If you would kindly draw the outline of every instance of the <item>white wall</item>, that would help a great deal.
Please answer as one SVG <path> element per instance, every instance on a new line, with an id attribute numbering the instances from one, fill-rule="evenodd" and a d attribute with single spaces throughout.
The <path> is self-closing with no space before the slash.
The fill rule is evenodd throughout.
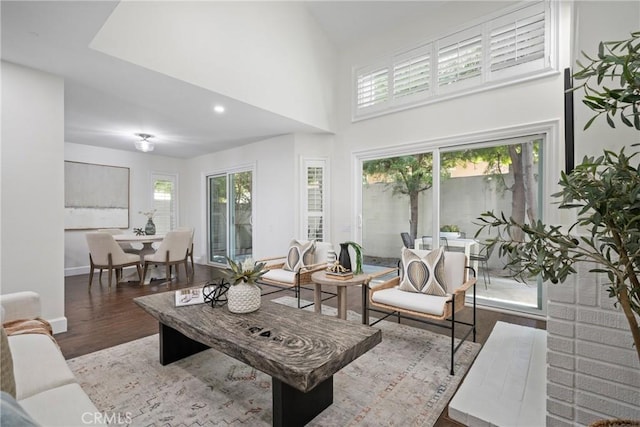
<path id="1" fill-rule="evenodd" d="M 333 129 L 334 99 L 335 88 L 333 84 L 335 60 L 332 46 L 316 22 L 303 7 L 295 2 L 121 2 L 92 42 L 91 47 L 105 53 L 301 122 L 326 130 Z"/>
<path id="2" fill-rule="evenodd" d="M 360 231 L 357 227 L 359 177 L 355 177 L 356 156 L 371 150 L 396 147 L 437 145 L 440 138 L 449 140 L 466 139 L 475 135 L 535 123 L 556 123 L 558 135 L 563 135 L 563 80 L 561 72 L 542 78 L 436 103 L 357 122 L 351 122 L 352 66 L 359 65 L 405 46 L 415 45 L 420 40 L 429 40 L 434 30 L 427 21 L 422 21 L 413 26 L 406 26 L 394 32 L 392 38 L 383 37 L 343 52 L 341 56 L 338 89 L 338 128 L 333 159 L 333 181 L 351 184 L 333 187 L 332 199 L 349 201 L 349 205 L 333 211 L 334 229 L 336 241 L 359 240 Z M 558 181 L 564 160 L 564 143 L 559 136 L 552 140 L 547 141 L 551 150 L 547 149 L 548 181 L 554 183 Z M 474 4 L 452 2 L 453 7 L 459 8 L 450 15 L 474 19 L 481 15 Z M 569 34 L 561 33 L 561 45 L 558 68 L 562 69 L 569 64 Z M 570 21 L 570 12 L 567 4 L 562 3 L 560 7 L 560 19 L 564 22 Z M 555 209 L 546 209 L 545 218 L 557 216 Z M 434 27 L 447 32 L 446 25 L 436 21 Z M 486 11 L 493 11 L 497 3 L 485 3 Z M 372 47 L 379 47 L 377 52 Z"/>
<path id="3" fill-rule="evenodd" d="M 255 187 L 254 191 L 253 244 L 253 258 L 284 255 L 295 230 L 296 208 L 294 202 L 296 189 L 295 146 L 295 135 L 289 135 L 273 138 L 233 149 L 202 156 L 188 160 L 183 182 L 187 188 L 184 216 L 185 221 L 196 226 L 201 232 L 196 233 L 194 241 L 194 255 L 203 263 L 207 262 L 206 234 L 207 230 L 207 208 L 206 204 L 207 176 L 240 168 L 253 167 Z"/>
<path id="4" fill-rule="evenodd" d="M 138 212 L 151 210 L 152 206 L 153 195 L 152 186 L 152 173 L 178 174 L 178 225 L 192 225 L 184 221 L 181 215 L 188 210 L 188 206 L 182 202 L 189 197 L 183 197 L 183 193 L 189 193 L 191 189 L 183 183 L 182 176 L 186 163 L 185 159 L 179 159 L 154 155 L 147 153 L 136 153 L 129 151 L 114 150 L 71 143 L 64 143 L 64 160 L 124 167 L 130 168 L 130 190 L 129 229 L 132 233 L 133 228 L 144 227 L 147 218 Z M 85 237 L 86 230 L 69 230 L 64 232 L 64 259 L 65 275 L 87 274 L 89 270 L 88 248 Z"/>
<path id="5" fill-rule="evenodd" d="M 587 271 L 594 266 L 581 266 L 567 283 L 548 287 L 548 322 L 547 424 L 555 426 L 588 425 L 597 420 L 613 418 L 640 419 L 640 367 L 627 321 L 619 309 L 613 306 L 614 299 L 608 297 L 606 289 L 607 278 Z M 629 32 L 640 29 L 640 2 L 597 1 L 599 2 L 576 2 L 577 42 L 575 52 L 583 51 L 594 54 L 600 41 L 621 40 L 629 37 Z M 627 154 L 639 150 L 628 145 L 640 142 L 640 132 L 626 128 L 623 124 L 617 124 L 617 129 L 611 129 L 602 119 L 583 133 L 582 126 L 594 114 L 581 104 L 582 95 L 578 92 L 575 97 L 576 119 L 576 163 L 580 162 L 583 155 L 599 156 L 604 148 L 616 151 L 627 145 Z"/>
<path id="6" fill-rule="evenodd" d="M 63 156 L 64 150 L 64 84 L 61 78 L 45 73 L 2 61 L 1 66 L 2 80 L 1 180 L 2 220 L 0 284 L 2 293 L 31 290 L 39 293 L 42 301 L 43 317 L 51 322 L 55 333 L 67 330 L 67 322 L 64 313 L 64 285 L 63 262 L 64 220 L 63 216 L 64 172 Z"/>

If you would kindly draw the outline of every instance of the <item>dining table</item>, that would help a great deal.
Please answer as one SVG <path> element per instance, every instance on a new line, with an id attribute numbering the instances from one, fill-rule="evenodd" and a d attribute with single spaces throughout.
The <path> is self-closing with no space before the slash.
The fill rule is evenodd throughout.
<path id="1" fill-rule="evenodd" d="M 140 259 L 143 264 L 145 255 L 155 253 L 156 250 L 153 246 L 154 243 L 161 242 L 164 238 L 164 234 L 146 235 L 124 234 L 118 234 L 113 236 L 115 241 L 119 243 L 134 243 L 142 244 L 142 248 L 139 252 Z M 151 283 L 154 280 L 164 279 L 165 275 L 162 270 L 152 265 L 147 269 L 147 273 L 144 279 L 143 283 L 147 285 Z"/>
<path id="2" fill-rule="evenodd" d="M 465 255 L 469 261 L 473 248 L 475 254 L 479 249 L 479 243 L 476 239 L 462 238 L 447 238 L 447 243 L 450 248 L 463 248 Z M 432 248 L 432 238 L 430 237 L 415 239 L 414 248 L 422 250 Z M 471 265 L 474 269 L 477 275 L 478 269 L 478 260 L 471 262 Z"/>

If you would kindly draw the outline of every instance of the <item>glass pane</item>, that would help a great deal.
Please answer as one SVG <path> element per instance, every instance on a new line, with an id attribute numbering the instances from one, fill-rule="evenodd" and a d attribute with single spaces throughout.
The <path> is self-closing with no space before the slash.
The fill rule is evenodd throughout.
<path id="1" fill-rule="evenodd" d="M 501 141 L 500 145 L 447 152 L 441 156 L 443 174 L 440 196 L 440 237 L 451 251 L 464 251 L 469 257 L 478 277 L 477 295 L 484 305 L 512 305 L 540 309 L 537 280 L 524 284 L 511 279 L 508 271 L 503 269 L 507 261 L 499 257 L 497 251 L 488 254 L 484 242 L 493 236 L 485 234 L 474 237 L 478 227 L 475 223 L 482 213 L 487 211 L 500 212 L 521 222 L 530 223 L 540 218 L 541 211 L 538 199 L 541 193 L 542 179 L 540 159 L 542 140 L 539 136 L 508 141 Z"/>
<path id="2" fill-rule="evenodd" d="M 209 196 L 210 210 L 209 227 L 210 233 L 209 240 L 210 244 L 209 257 L 211 262 L 226 264 L 227 246 L 227 176 L 209 177 Z"/>
<path id="3" fill-rule="evenodd" d="M 233 174 L 229 176 L 231 181 L 231 196 L 233 203 L 230 215 L 231 216 L 230 229 L 231 240 L 230 245 L 230 251 L 234 260 L 240 260 L 252 257 L 252 226 L 251 222 L 252 208 L 252 172 L 248 171 Z"/>
<path id="4" fill-rule="evenodd" d="M 430 232 L 432 221 L 433 153 L 420 153 L 412 155 L 371 160 L 363 162 L 362 214 L 363 218 L 362 241 L 365 257 L 365 264 L 381 265 L 395 267 L 399 258 L 403 242 L 400 234 L 404 232 L 410 235 L 409 244 L 413 245 L 416 239 Z"/>
<path id="5" fill-rule="evenodd" d="M 170 179 L 155 178 L 154 181 L 154 209 L 156 209 L 156 214 L 154 217 L 154 221 L 157 234 L 165 234 L 169 231 L 175 228 L 175 190 L 174 181 Z"/>

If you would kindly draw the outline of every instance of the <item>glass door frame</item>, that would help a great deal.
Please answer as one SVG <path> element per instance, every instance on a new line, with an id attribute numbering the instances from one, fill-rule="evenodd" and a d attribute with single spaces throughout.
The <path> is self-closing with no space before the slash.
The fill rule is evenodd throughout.
<path id="1" fill-rule="evenodd" d="M 231 197 L 230 186 L 230 177 L 236 173 L 251 172 L 251 217 L 252 233 L 251 237 L 253 243 L 255 229 L 253 219 L 256 215 L 256 197 L 255 199 L 256 180 L 255 165 L 244 165 L 217 171 L 204 173 L 204 179 L 206 211 L 206 218 L 205 216 L 207 235 L 207 264 L 213 266 L 224 268 L 227 267 L 227 263 L 216 262 L 211 260 L 212 256 L 211 251 L 211 220 L 210 179 L 225 176 L 227 180 L 227 198 Z M 230 205 L 227 202 L 227 222 L 225 231 L 226 235 L 226 251 L 228 255 L 232 249 L 231 238 L 231 230 L 229 222 L 231 218 L 229 214 Z"/>
<path id="2" fill-rule="evenodd" d="M 544 179 L 539 197 L 542 201 L 541 218 L 546 222 L 560 224 L 561 214 L 555 204 L 550 203 L 551 199 L 550 195 L 558 191 L 557 185 L 564 162 L 563 152 L 560 137 L 561 124 L 559 120 L 552 120 L 507 128 L 417 142 L 378 149 L 368 149 L 352 152 L 352 178 L 354 199 L 352 237 L 355 241 L 362 242 L 363 202 L 362 185 L 363 161 L 429 152 L 433 152 L 433 163 L 439 165 L 441 152 L 454 151 L 473 144 L 474 146 L 493 145 L 495 141 L 520 138 L 529 135 L 543 135 L 544 139 L 542 154 L 542 171 Z M 538 318 L 546 318 L 547 306 L 547 283 L 542 283 L 538 288 L 539 309 L 496 303 L 482 308 Z M 434 174 L 433 185 L 433 206 L 432 229 L 438 243 L 440 216 L 440 183 L 439 174 Z"/>

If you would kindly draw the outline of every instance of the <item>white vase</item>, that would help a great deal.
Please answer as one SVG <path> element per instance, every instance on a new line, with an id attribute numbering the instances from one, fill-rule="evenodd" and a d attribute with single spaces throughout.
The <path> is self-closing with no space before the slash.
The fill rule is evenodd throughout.
<path id="1" fill-rule="evenodd" d="M 241 282 L 242 283 L 230 286 L 227 292 L 227 305 L 230 312 L 235 313 L 248 313 L 259 309 L 261 302 L 261 290 L 255 283 L 251 283 Z"/>

